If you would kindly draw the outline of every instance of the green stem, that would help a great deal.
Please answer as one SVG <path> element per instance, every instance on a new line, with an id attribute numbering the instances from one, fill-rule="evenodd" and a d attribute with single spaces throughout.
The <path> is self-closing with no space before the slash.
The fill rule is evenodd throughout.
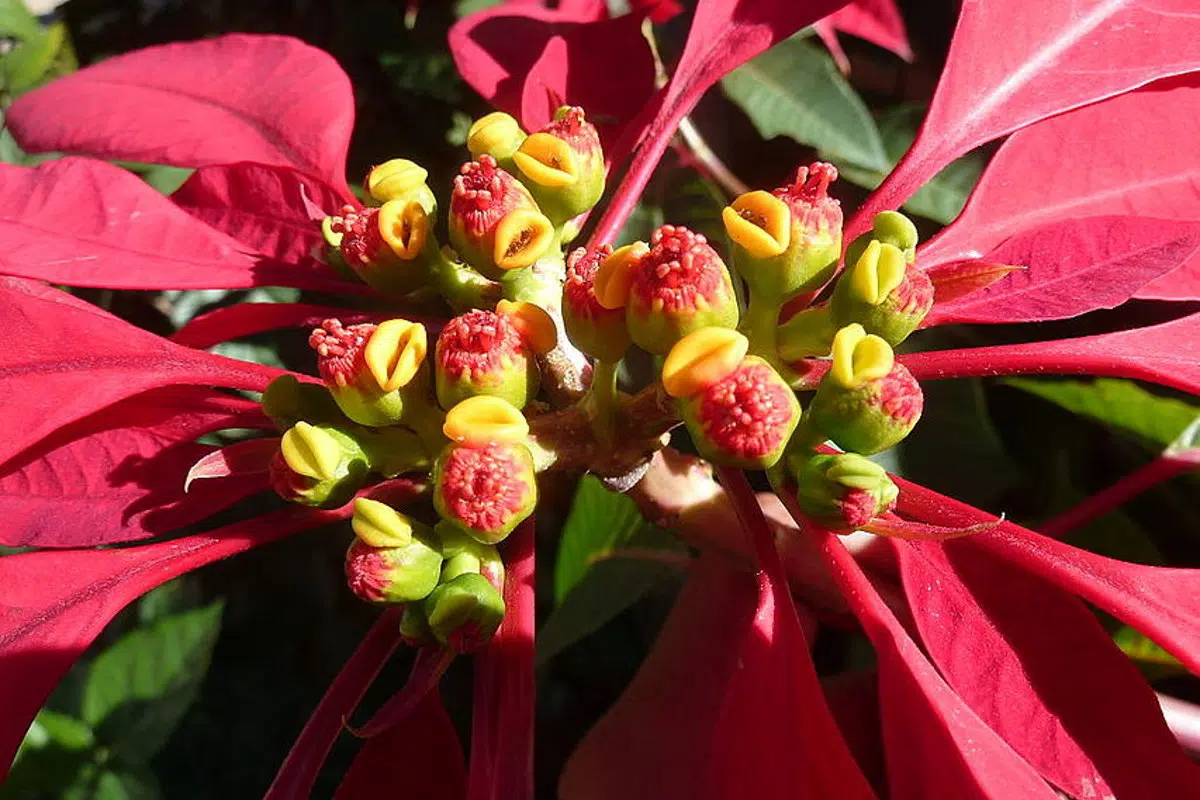
<path id="1" fill-rule="evenodd" d="M 458 312 L 474 308 L 493 308 L 501 297 L 501 285 L 487 278 L 465 265 L 450 259 L 445 249 L 437 249 L 431 260 L 430 269 L 438 290 L 450 306 Z"/>
<path id="2" fill-rule="evenodd" d="M 619 403 L 617 380 L 619 362 L 598 361 L 594 362 L 592 381 L 588 397 L 588 411 L 593 430 L 598 441 L 607 447 L 615 438 L 616 413 Z"/>
<path id="3" fill-rule="evenodd" d="M 780 304 L 762 296 L 751 289 L 748 306 L 739 327 L 749 340 L 749 352 L 767 361 L 773 365 L 778 365 L 779 360 L 777 342 L 777 331 L 779 324 Z"/>

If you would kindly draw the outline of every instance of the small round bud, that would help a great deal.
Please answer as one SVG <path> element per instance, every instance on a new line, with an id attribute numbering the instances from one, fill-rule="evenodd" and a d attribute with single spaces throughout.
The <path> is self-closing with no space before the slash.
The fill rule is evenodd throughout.
<path id="1" fill-rule="evenodd" d="M 368 602 L 379 604 L 398 604 L 424 599 L 437 586 L 441 573 L 442 555 L 431 530 L 415 523 L 386 504 L 360 497 L 356 502 L 352 525 L 357 537 L 348 550 L 345 561 L 345 571 L 348 583 L 355 595 Z"/>
<path id="2" fill-rule="evenodd" d="M 283 375 L 271 381 L 263 393 L 261 401 L 262 410 L 283 431 L 301 421 L 315 424 L 336 422 L 342 419 L 342 415 L 328 389 L 321 384 L 300 382 L 292 375 Z"/>
<path id="3" fill-rule="evenodd" d="M 453 443 L 445 447 L 436 462 L 433 474 L 435 507 L 441 517 L 481 542 L 494 544 L 506 538 L 516 526 L 533 512 L 537 499 L 537 485 L 532 455 L 524 444 L 509 442 L 496 442 L 483 445 Z"/>
<path id="4" fill-rule="evenodd" d="M 503 620 L 505 608 L 502 593 L 480 574 L 466 573 L 438 586 L 425 600 L 423 606 L 430 631 L 438 641 L 458 652 L 472 652 L 488 644 Z"/>
<path id="5" fill-rule="evenodd" d="M 489 395 L 502 398 L 521 410 L 536 393 L 540 382 L 540 375 L 535 358 L 521 331 L 510 316 L 484 310 L 473 310 L 454 318 L 441 330 L 435 350 L 435 378 L 437 398 L 443 409 L 449 409 L 464 399 L 477 395 Z"/>
<path id="6" fill-rule="evenodd" d="M 424 284 L 428 277 L 428 265 L 421 256 L 430 237 L 431 218 L 418 201 L 394 200 L 384 204 L 384 208 L 369 208 L 359 211 L 350 206 L 343 207 L 341 215 L 333 218 L 330 227 L 332 233 L 341 235 L 339 250 L 343 260 L 364 282 L 381 292 L 398 296 L 409 293 Z"/>
<path id="7" fill-rule="evenodd" d="M 436 197 L 427 184 L 428 171 L 409 159 L 397 158 L 387 161 L 371 169 L 364 183 L 367 193 L 376 204 L 385 204 L 391 201 L 401 201 L 405 205 L 410 201 L 416 201 L 430 218 L 436 217 L 437 207 Z"/>
<path id="8" fill-rule="evenodd" d="M 705 237 L 680 226 L 663 225 L 653 234 L 649 250 L 633 265 L 626 309 L 626 318 L 632 340 L 646 351 L 661 355 L 667 353 L 675 343 L 693 331 L 710 326 L 736 328 L 738 319 L 738 308 L 729 272 L 719 255 L 709 246 Z M 607 304 L 606 298 L 600 295 L 601 304 Z"/>
<path id="9" fill-rule="evenodd" d="M 616 362 L 623 356 L 630 343 L 623 305 L 613 310 L 602 305 L 597 296 L 595 283 L 601 262 L 613 253 L 608 244 L 595 248 L 578 248 L 568 255 L 566 263 L 566 278 L 563 289 L 562 313 L 567 334 L 573 344 L 590 357 L 607 362 Z"/>
<path id="10" fill-rule="evenodd" d="M 427 336 L 423 325 L 400 319 L 387 321 L 378 325 L 370 324 L 343 326 L 337 319 L 329 319 L 311 333 L 309 343 L 318 355 L 318 369 L 326 386 L 345 415 L 359 424 L 370 426 L 384 426 L 397 423 L 403 418 L 405 402 L 421 402 L 425 389 L 424 364 L 427 348 Z"/>
<path id="11" fill-rule="evenodd" d="M 512 157 L 524 183 L 529 189 L 542 210 L 557 226 L 589 210 L 598 202 L 604 191 L 605 165 L 599 137 L 595 129 L 585 118 L 581 108 L 562 108 L 553 121 L 540 131 L 526 137 Z"/>
<path id="12" fill-rule="evenodd" d="M 892 447 L 908 435 L 920 417 L 923 406 L 923 396 L 919 385 L 904 366 L 895 362 L 891 348 L 883 339 L 866 333 L 860 325 L 849 325 L 839 331 L 834 339 L 831 368 L 819 385 L 810 410 L 813 423 L 819 432 L 844 449 L 867 455 Z"/>
<path id="13" fill-rule="evenodd" d="M 855 323 L 861 324 L 867 332 L 881 337 L 891 345 L 897 345 L 916 329 L 932 307 L 934 300 L 934 287 L 928 276 L 906 260 L 902 251 L 893 245 L 872 240 L 855 263 L 840 277 L 829 306 L 833 323 L 839 327 Z"/>
<path id="14" fill-rule="evenodd" d="M 526 135 L 517 121 L 507 113 L 497 111 L 488 114 L 474 121 L 468 131 L 467 146 L 472 156 L 476 158 L 486 154 L 501 162 L 509 161 L 525 139 Z"/>
<path id="15" fill-rule="evenodd" d="M 330 425 L 314 425 L 301 421 L 284 433 L 280 441 L 280 451 L 269 464 L 269 477 L 273 488 L 284 499 L 304 505 L 322 508 L 337 508 L 347 503 L 364 484 L 368 470 L 367 459 L 358 443 L 346 432 Z"/>
<path id="16" fill-rule="evenodd" d="M 495 546 L 480 542 L 452 524 L 443 520 L 437 523 L 434 530 L 440 541 L 442 553 L 447 562 L 443 569 L 442 581 L 445 581 L 457 576 L 465 566 L 470 566 L 470 571 L 480 574 L 499 590 L 503 588 L 505 577 L 504 565 Z M 452 565 L 448 562 L 459 559 Z M 448 576 L 448 571 L 454 574 Z"/>
<path id="17" fill-rule="evenodd" d="M 852 453 L 826 455 L 822 454 L 802 453 L 786 458 L 788 469 L 796 483 L 798 504 L 805 515 L 824 527 L 837 532 L 851 531 L 865 527 L 876 517 L 893 509 L 900 491 L 882 467 L 859 455 Z"/>
<path id="18" fill-rule="evenodd" d="M 510 174 L 499 168 L 495 158 L 485 154 L 476 161 L 465 164 L 455 179 L 451 200 L 449 222 L 450 243 L 458 254 L 471 265 L 489 277 L 498 277 L 506 271 L 529 266 L 549 248 L 554 238 L 554 226 L 539 210 L 528 190 Z"/>
<path id="19" fill-rule="evenodd" d="M 914 263 L 916 255 L 916 247 L 919 241 L 919 235 L 914 223 L 904 215 L 895 211 L 883 211 L 873 218 L 872 231 L 861 235 L 848 245 L 846 253 L 845 263 L 850 266 L 857 262 L 871 241 L 875 240 L 894 246 L 903 253 L 908 263 Z"/>

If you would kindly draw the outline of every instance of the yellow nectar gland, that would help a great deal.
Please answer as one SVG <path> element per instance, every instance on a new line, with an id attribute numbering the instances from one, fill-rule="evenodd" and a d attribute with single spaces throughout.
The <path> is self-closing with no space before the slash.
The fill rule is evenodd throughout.
<path id="1" fill-rule="evenodd" d="M 869 382 L 883 377 L 890 373 L 894 364 L 894 353 L 886 341 L 880 337 L 867 333 L 860 324 L 854 323 L 840 329 L 835 336 L 832 348 L 830 376 L 838 384 L 846 389 L 857 389 Z"/>
<path id="2" fill-rule="evenodd" d="M 474 158 L 484 153 L 502 157 L 508 155 L 519 146 L 525 135 L 517 121 L 507 113 L 497 111 L 486 115 L 474 121 L 468 132 L 467 147 Z"/>
<path id="3" fill-rule="evenodd" d="M 344 235 L 342 232 L 336 231 L 331 228 L 336 217 L 328 216 L 322 220 L 321 229 L 323 238 L 327 245 L 333 248 L 340 248 Z"/>
<path id="4" fill-rule="evenodd" d="M 907 266 L 907 260 L 902 251 L 896 247 L 873 239 L 852 269 L 848 277 L 853 296 L 865 303 L 876 306 L 884 302 L 892 292 L 903 282 Z"/>
<path id="5" fill-rule="evenodd" d="M 576 157 L 567 142 L 548 133 L 540 132 L 528 136 L 513 155 L 513 161 L 525 176 L 538 185 L 551 188 L 559 188 L 572 185 L 579 179 L 580 171 Z"/>
<path id="6" fill-rule="evenodd" d="M 707 327 L 689 334 L 675 344 L 667 355 L 662 368 L 662 384 L 668 395 L 678 398 L 688 397 L 701 392 L 732 374 L 740 366 L 748 351 L 749 343 L 745 336 L 731 329 L 716 327 Z"/>
<path id="7" fill-rule="evenodd" d="M 384 503 L 366 498 L 359 498 L 354 501 L 354 511 L 351 524 L 357 538 L 371 547 L 384 548 L 404 547 L 412 542 L 413 525 L 407 517 Z"/>
<path id="8" fill-rule="evenodd" d="M 404 197 L 425 184 L 428 176 L 427 170 L 410 160 L 402 158 L 395 158 L 387 161 L 373 168 L 368 175 L 366 181 L 368 193 L 377 201 L 383 203 L 393 199 Z"/>
<path id="9" fill-rule="evenodd" d="M 477 395 L 459 402 L 447 413 L 443 427 L 443 434 L 453 442 L 479 446 L 496 443 L 513 443 L 525 440 L 529 432 L 528 423 L 520 411 L 504 399 L 488 395 Z"/>
<path id="10" fill-rule="evenodd" d="M 395 255 L 402 260 L 411 261 L 419 256 L 428 240 L 430 225 L 428 214 L 417 200 L 389 200 L 379 209 L 378 224 L 381 236 Z"/>
<path id="11" fill-rule="evenodd" d="M 768 192 L 757 190 L 742 195 L 722 211 L 722 219 L 729 237 L 756 258 L 764 259 L 776 256 L 784 252 L 790 244 L 791 228 L 791 212 L 786 203 Z"/>
<path id="12" fill-rule="evenodd" d="M 627 303 L 636 268 L 641 261 L 650 251 L 649 246 L 643 242 L 636 242 L 617 249 L 602 262 L 595 273 L 593 290 L 598 303 L 603 307 L 610 310 L 623 308 Z"/>
<path id="13" fill-rule="evenodd" d="M 306 422 L 300 421 L 283 435 L 280 444 L 281 454 L 289 469 L 298 474 L 320 481 L 333 479 L 342 460 L 342 451 L 337 441 L 328 433 Z"/>
<path id="14" fill-rule="evenodd" d="M 496 227 L 493 251 L 493 259 L 497 267 L 504 270 L 511 270 L 526 267 L 535 262 L 549 246 L 553 239 L 554 233 L 553 224 L 539 211 L 527 208 L 518 208 L 511 211 L 502 218 Z"/>
<path id="15" fill-rule="evenodd" d="M 518 301 L 500 300 L 496 308 L 497 314 L 508 317 L 519 331 L 527 344 L 536 354 L 543 355 L 554 349 L 557 344 L 557 329 L 553 320 L 545 310 L 533 303 Z"/>
<path id="16" fill-rule="evenodd" d="M 407 385 L 414 379 L 424 362 L 428 348 L 427 333 L 423 325 L 402 319 L 392 319 L 379 324 L 365 344 L 364 359 L 369 370 L 382 390 L 386 392 L 394 391 Z"/>

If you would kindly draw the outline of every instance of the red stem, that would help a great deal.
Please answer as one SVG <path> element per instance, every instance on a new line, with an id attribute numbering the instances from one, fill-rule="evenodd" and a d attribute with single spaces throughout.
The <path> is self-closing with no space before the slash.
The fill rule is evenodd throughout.
<path id="1" fill-rule="evenodd" d="M 368 688 L 400 642 L 399 622 L 401 614 L 399 608 L 390 608 L 382 613 L 331 684 L 302 730 L 265 795 L 263 800 L 292 800 L 310 797 L 312 786 L 334 742 L 342 730 L 344 720 L 355 708 Z"/>
<path id="2" fill-rule="evenodd" d="M 467 794 L 468 800 L 530 800 L 533 795 L 533 757 L 535 694 L 534 673 L 535 579 L 534 522 L 532 517 L 521 524 L 507 540 L 505 550 L 506 575 L 504 588 L 505 618 L 491 643 L 475 660 L 472 736 Z"/>
<path id="3" fill-rule="evenodd" d="M 717 467 L 716 472 L 730 499 L 732 506 L 748 537 L 759 568 L 765 572 L 776 586 L 788 587 L 787 576 L 775 544 L 774 536 L 755 495 L 741 470 L 729 467 Z M 788 602 L 787 606 L 795 613 L 794 603 Z"/>
<path id="4" fill-rule="evenodd" d="M 1143 492 L 1164 481 L 1195 467 L 1191 464 L 1160 455 L 1152 461 L 1120 479 L 1115 483 L 1091 495 L 1074 507 L 1038 526 L 1039 532 L 1047 536 L 1058 538 L 1109 513 Z"/>

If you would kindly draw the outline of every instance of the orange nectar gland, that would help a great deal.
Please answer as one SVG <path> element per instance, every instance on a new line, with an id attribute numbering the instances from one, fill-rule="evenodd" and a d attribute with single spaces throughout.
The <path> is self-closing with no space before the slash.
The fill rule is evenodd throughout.
<path id="1" fill-rule="evenodd" d="M 902 250 L 890 244 L 871 240 L 860 256 L 839 280 L 830 302 L 832 321 L 840 327 L 859 322 L 868 333 L 877 335 L 893 346 L 897 345 L 916 329 L 932 307 L 934 300 L 934 286 L 928 276 L 909 261 Z"/>
<path id="2" fill-rule="evenodd" d="M 544 355 L 557 347 L 557 328 L 553 320 L 545 310 L 533 303 L 501 299 L 497 305 L 496 313 L 509 319 L 518 330 L 531 350 L 538 355 Z"/>
<path id="3" fill-rule="evenodd" d="M 598 247 L 576 249 L 567 256 L 562 308 L 564 323 L 568 337 L 582 351 L 589 356 L 604 362 L 614 363 L 622 357 L 631 343 L 625 321 L 624 296 L 621 297 L 621 305 L 612 310 L 601 304 L 596 293 L 595 285 L 601 262 L 613 254 L 611 246 L 603 245 Z"/>
<path id="4" fill-rule="evenodd" d="M 738 309 L 729 272 L 720 257 L 703 236 L 680 226 L 664 225 L 653 233 L 649 249 L 633 266 L 626 307 L 626 318 L 632 340 L 645 350 L 657 354 L 666 354 L 674 344 L 690 332 L 711 326 L 734 328 L 738 321 Z"/>
<path id="5" fill-rule="evenodd" d="M 497 397 L 481 395 L 466 399 L 456 405 L 447 413 L 442 432 L 453 442 L 474 446 L 501 443 L 514 443 L 523 442 L 529 434 L 528 424 L 523 414 L 507 401 Z"/>
<path id="6" fill-rule="evenodd" d="M 422 325 L 401 319 L 390 320 L 378 325 L 367 323 L 347 327 L 335 319 L 328 319 L 310 335 L 309 344 L 316 352 L 319 373 L 343 413 L 357 423 L 370 426 L 386 426 L 397 422 L 403 417 L 404 403 L 403 390 L 411 384 L 419 384 L 427 351 L 427 335 Z"/>
<path id="7" fill-rule="evenodd" d="M 444 409 L 449 409 L 463 399 L 476 395 L 490 395 L 502 398 L 520 410 L 535 395 L 540 381 L 540 375 L 529 343 L 512 315 L 483 310 L 473 310 L 452 319 L 444 326 L 437 342 L 434 360 L 437 399 Z"/>
<path id="8" fill-rule="evenodd" d="M 543 211 L 554 221 L 560 224 L 588 210 L 598 202 L 604 190 L 604 165 L 601 145 L 597 131 L 585 118 L 583 110 L 577 107 L 563 107 L 546 127 L 526 138 L 511 158 Z"/>
<path id="9" fill-rule="evenodd" d="M 649 246 L 643 242 L 635 242 L 615 250 L 603 257 L 594 275 L 593 290 L 597 302 L 602 308 L 610 310 L 624 309 L 628 302 L 630 291 L 636 270 L 650 250 Z"/>
<path id="10" fill-rule="evenodd" d="M 689 397 L 699 393 L 725 378 L 736 370 L 748 352 L 749 343 L 745 336 L 734 330 L 723 328 L 705 328 L 690 334 L 675 344 L 665 359 L 662 369 L 662 383 L 667 394 L 675 398 Z"/>
<path id="11" fill-rule="evenodd" d="M 482 272 L 495 276 L 505 271 L 529 266 L 543 254 L 553 241 L 554 233 L 553 225 L 539 210 L 528 190 L 509 174 L 498 167 L 495 158 L 486 154 L 462 166 L 460 175 L 455 178 L 451 201 L 449 228 L 451 245 L 463 259 Z"/>
<path id="12" fill-rule="evenodd" d="M 391 294 L 406 294 L 424 283 L 427 271 L 417 260 L 428 240 L 431 223 L 425 209 L 416 201 L 397 201 L 386 202 L 383 208 L 369 208 L 359 211 L 350 206 L 343 207 L 341 215 L 332 218 L 329 227 L 331 234 L 340 235 L 339 249 L 345 262 L 368 284 L 379 291 Z"/>
<path id="13" fill-rule="evenodd" d="M 787 249 L 791 239 L 790 210 L 784 202 L 766 191 L 757 190 L 742 195 L 722 211 L 722 219 L 727 232 L 734 242 L 744 248 L 753 258 L 764 259 L 778 256 Z"/>
<path id="14" fill-rule="evenodd" d="M 891 447 L 907 436 L 919 419 L 923 408 L 923 396 L 919 385 L 904 366 L 895 362 L 891 347 L 880 337 L 866 333 L 861 325 L 853 324 L 840 329 L 833 340 L 831 368 L 818 388 L 810 410 L 814 427 L 844 450 L 869 455 Z"/>

